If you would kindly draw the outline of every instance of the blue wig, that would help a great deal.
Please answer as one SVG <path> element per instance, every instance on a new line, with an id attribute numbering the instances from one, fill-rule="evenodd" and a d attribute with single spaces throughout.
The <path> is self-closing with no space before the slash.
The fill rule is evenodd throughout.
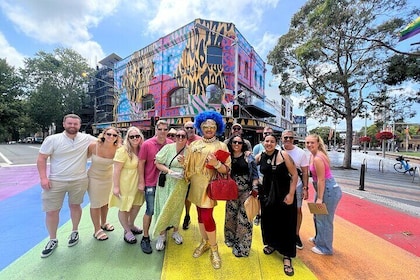
<path id="1" fill-rule="evenodd" d="M 217 128 L 216 135 L 220 136 L 221 134 L 222 136 L 225 130 L 225 125 L 223 121 L 223 118 L 221 114 L 215 111 L 206 111 L 199 113 L 195 118 L 195 120 L 194 125 L 197 131 L 200 135 L 204 135 L 201 129 L 201 124 L 207 120 L 210 119 L 215 121 L 217 126 Z"/>

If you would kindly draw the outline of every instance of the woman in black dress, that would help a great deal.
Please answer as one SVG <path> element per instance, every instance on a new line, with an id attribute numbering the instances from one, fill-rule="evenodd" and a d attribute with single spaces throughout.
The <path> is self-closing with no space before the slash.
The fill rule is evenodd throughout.
<path id="1" fill-rule="evenodd" d="M 295 275 L 291 259 L 296 256 L 296 248 L 295 244 L 296 240 L 297 208 L 295 193 L 298 175 L 296 168 L 292 160 L 285 150 L 280 151 L 275 149 L 277 142 L 276 136 L 269 135 L 265 137 L 263 145 L 265 150 L 259 158 L 260 170 L 264 176 L 262 186 L 259 190 L 259 196 L 261 203 L 261 226 L 263 241 L 265 245 L 264 250 L 264 254 L 270 254 L 277 250 L 281 254 L 283 255 L 284 269 L 285 274 L 289 276 Z"/>

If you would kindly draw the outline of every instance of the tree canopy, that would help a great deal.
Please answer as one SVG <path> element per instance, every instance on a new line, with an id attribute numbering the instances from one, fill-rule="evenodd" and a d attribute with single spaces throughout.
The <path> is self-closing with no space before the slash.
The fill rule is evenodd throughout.
<path id="1" fill-rule="evenodd" d="M 389 48 L 384 48 L 384 44 L 391 46 L 395 45 L 398 39 L 395 35 L 409 20 L 414 11 L 409 9 L 405 0 L 310 0 L 293 16 L 288 33 L 280 37 L 278 43 L 268 56 L 268 63 L 273 66 L 273 73 L 280 78 L 279 90 L 281 95 L 298 94 L 306 97 L 299 106 L 304 107 L 306 115 L 322 122 L 330 118 L 335 119 L 345 119 L 346 125 L 346 148 L 343 165 L 346 168 L 351 168 L 351 152 L 353 129 L 353 119 L 366 112 L 371 96 L 368 94 L 376 89 L 382 88 L 385 65 Z"/>

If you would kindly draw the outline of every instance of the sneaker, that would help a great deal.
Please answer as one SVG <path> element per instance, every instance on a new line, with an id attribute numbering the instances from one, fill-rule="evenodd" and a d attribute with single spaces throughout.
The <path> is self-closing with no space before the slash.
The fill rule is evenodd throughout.
<path id="1" fill-rule="evenodd" d="M 184 221 L 182 226 L 183 230 L 187 230 L 189 228 L 190 222 L 190 216 L 188 215 L 186 215 L 184 219 Z"/>
<path id="2" fill-rule="evenodd" d="M 303 245 L 299 235 L 297 235 L 296 238 L 296 248 L 301 250 L 303 249 Z"/>
<path id="3" fill-rule="evenodd" d="M 51 239 L 47 244 L 41 254 L 41 257 L 44 258 L 45 258 L 51 255 L 55 249 L 58 245 L 58 240 L 56 239 Z"/>
<path id="4" fill-rule="evenodd" d="M 315 253 L 320 255 L 324 255 L 324 253 L 317 247 L 312 247 L 311 251 Z"/>
<path id="5" fill-rule="evenodd" d="M 148 237 L 144 237 L 143 235 L 143 237 L 140 244 L 142 251 L 146 254 L 151 254 L 152 252 L 152 248 L 150 242 L 150 238 Z"/>
<path id="6" fill-rule="evenodd" d="M 183 238 L 179 233 L 178 231 L 174 232 L 173 231 L 172 237 L 177 245 L 179 245 L 183 243 Z"/>
<path id="7" fill-rule="evenodd" d="M 315 237 L 311 237 L 307 240 L 310 242 L 314 244 L 315 244 Z"/>
<path id="8" fill-rule="evenodd" d="M 254 220 L 254 224 L 255 226 L 259 226 L 261 221 L 261 216 L 259 215 L 257 215 Z"/>
<path id="9" fill-rule="evenodd" d="M 69 237 L 68 246 L 69 247 L 75 246 L 79 241 L 79 235 L 77 231 L 73 231 Z"/>
<path id="10" fill-rule="evenodd" d="M 156 249 L 157 251 L 161 251 L 164 250 L 166 241 L 166 234 L 161 234 L 163 235 L 159 235 L 157 239 L 156 245 Z"/>

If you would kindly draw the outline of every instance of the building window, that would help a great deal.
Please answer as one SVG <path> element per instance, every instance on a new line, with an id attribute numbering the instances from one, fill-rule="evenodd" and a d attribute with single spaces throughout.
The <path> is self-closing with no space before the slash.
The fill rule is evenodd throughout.
<path id="1" fill-rule="evenodd" d="M 245 62 L 244 67 L 244 76 L 247 80 L 248 78 L 248 62 Z"/>
<path id="2" fill-rule="evenodd" d="M 171 94 L 170 95 L 170 101 L 169 106 L 174 107 L 172 106 L 177 106 L 184 105 L 188 104 L 188 98 L 189 90 L 186 88 L 178 88 Z"/>
<path id="3" fill-rule="evenodd" d="M 206 86 L 206 94 L 207 100 L 209 104 L 221 104 L 223 92 L 221 88 L 218 86 L 214 84 L 213 84 Z"/>
<path id="4" fill-rule="evenodd" d="M 242 73 L 241 72 L 241 57 L 242 56 L 238 55 L 238 74 Z"/>
<path id="5" fill-rule="evenodd" d="M 142 107 L 142 110 L 145 111 L 150 110 L 154 108 L 154 99 L 152 94 L 149 94 L 143 97 Z"/>
<path id="6" fill-rule="evenodd" d="M 207 63 L 209 64 L 213 64 L 222 65 L 222 48 L 215 46 L 208 46 L 207 51 Z"/>
<path id="7" fill-rule="evenodd" d="M 286 103 L 285 99 L 282 99 L 282 104 L 281 108 L 282 112 L 282 117 L 286 117 Z"/>

